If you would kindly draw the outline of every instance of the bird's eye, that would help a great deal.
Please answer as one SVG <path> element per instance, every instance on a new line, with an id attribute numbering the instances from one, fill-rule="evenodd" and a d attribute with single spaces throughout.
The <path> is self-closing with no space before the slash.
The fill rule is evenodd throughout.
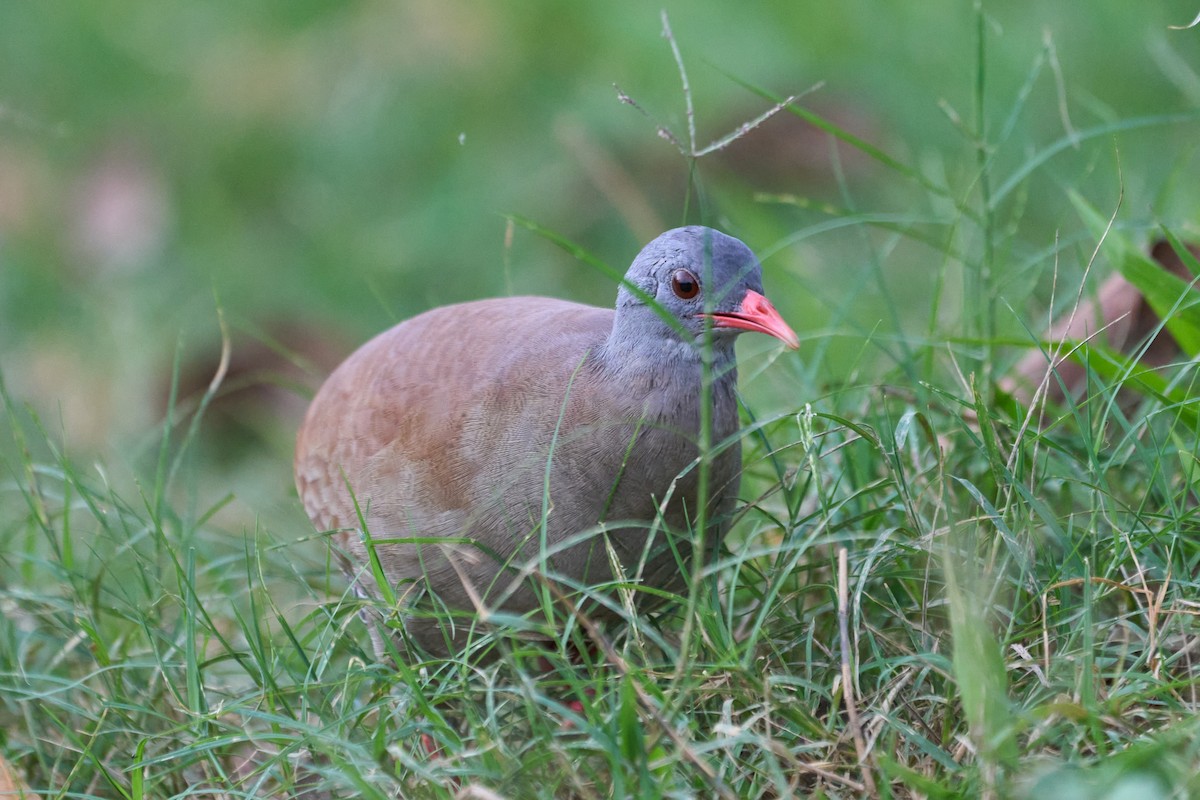
<path id="1" fill-rule="evenodd" d="M 691 271 L 684 269 L 678 269 L 671 275 L 671 286 L 672 290 L 677 297 L 684 300 L 689 300 L 694 298 L 700 293 L 700 284 L 697 278 Z"/>

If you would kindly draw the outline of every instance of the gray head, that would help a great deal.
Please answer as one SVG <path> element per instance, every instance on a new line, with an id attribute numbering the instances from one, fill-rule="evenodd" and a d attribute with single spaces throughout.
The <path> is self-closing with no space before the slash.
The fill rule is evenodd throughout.
<path id="1" fill-rule="evenodd" d="M 797 337 L 762 294 L 761 265 L 750 249 L 739 240 L 704 226 L 688 226 L 667 231 L 646 245 L 633 262 L 618 293 L 613 338 L 630 344 L 636 341 L 644 347 L 657 340 L 667 343 L 694 345 L 702 341 L 706 324 L 712 324 L 714 349 L 731 352 L 734 336 L 744 330 L 763 332 L 781 339 L 791 348 L 799 347 Z M 677 325 L 664 318 L 665 312 Z"/>

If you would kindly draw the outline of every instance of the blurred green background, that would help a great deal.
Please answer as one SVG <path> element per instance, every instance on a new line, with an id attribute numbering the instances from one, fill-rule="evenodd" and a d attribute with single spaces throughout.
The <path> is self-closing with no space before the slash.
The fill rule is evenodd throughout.
<path id="1" fill-rule="evenodd" d="M 947 251 L 967 252 L 983 238 L 954 206 L 979 207 L 976 107 L 978 28 L 974 2 L 939 0 L 916 3 L 676 2 L 290 2 L 265 4 L 159 1 L 96 4 L 5 3 L 0 8 L 0 371 L 15 399 L 29 403 L 72 454 L 148 467 L 178 358 L 182 410 L 201 393 L 217 364 L 220 307 L 232 331 L 233 370 L 200 438 L 206 462 L 287 506 L 291 437 L 306 396 L 333 364 L 371 334 L 434 305 L 504 293 L 548 293 L 607 306 L 615 293 L 612 282 L 527 230 L 505 230 L 508 213 L 530 218 L 622 268 L 659 229 L 703 221 L 740 236 L 765 257 L 767 292 L 805 340 L 804 370 L 866 382 L 888 381 L 887 343 L 910 337 L 962 337 L 975 330 L 961 296 L 971 257 L 954 264 Z M 1043 327 L 1056 266 L 1061 300 L 1073 294 L 1094 244 L 1067 198 L 1075 190 L 1140 238 L 1164 223 L 1185 236 L 1197 234 L 1200 183 L 1196 179 L 1197 118 L 1151 122 L 1200 109 L 1200 29 L 1176 31 L 1199 11 L 1193 2 L 985 2 L 984 108 L 993 192 L 1028 171 L 995 206 L 1004 245 L 996 254 L 1000 328 L 1015 337 Z M 801 103 L 948 190 L 944 196 L 787 113 L 695 165 L 699 193 L 688 197 L 689 164 L 638 110 L 618 102 L 615 84 L 680 136 L 686 129 L 680 80 L 659 18 L 665 7 L 690 75 L 701 145 L 718 138 L 771 106 L 745 84 L 778 96 L 808 91 Z M 856 222 L 861 214 L 879 216 L 942 243 L 940 248 Z M 789 409 L 811 398 L 788 396 L 786 376 L 762 389 L 763 403 Z M 1099 126 L 1105 131 L 1041 158 L 1054 143 Z M 764 194 L 804 197 L 806 207 L 770 201 Z"/>

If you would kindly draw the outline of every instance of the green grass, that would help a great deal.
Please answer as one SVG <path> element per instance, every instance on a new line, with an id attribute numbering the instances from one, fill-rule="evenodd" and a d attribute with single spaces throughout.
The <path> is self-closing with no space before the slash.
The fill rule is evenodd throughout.
<path id="1" fill-rule="evenodd" d="M 1193 382 L 1195 311 L 1187 291 L 1166 281 L 1144 286 L 1186 351 L 1154 377 L 1096 343 L 1080 351 L 1091 367 L 1085 393 L 1060 405 L 1019 406 L 995 385 L 1041 331 L 1046 312 L 1070 309 L 1086 276 L 1118 270 L 1145 284 L 1136 254 L 1161 225 L 1194 233 L 1194 223 L 1119 203 L 1141 164 L 1128 162 L 1113 137 L 1196 127 L 1194 110 L 1111 115 L 1093 97 L 1076 136 L 1039 136 L 1022 117 L 1035 105 L 1058 101 L 1048 50 L 1030 53 L 1030 72 L 1002 93 L 989 83 L 991 29 L 978 14 L 974 60 L 959 66 L 974 88 L 972 112 L 946 112 L 959 129 L 961 150 L 919 163 L 801 109 L 842 145 L 830 151 L 839 178 L 837 199 L 764 195 L 751 213 L 704 180 L 705 159 L 685 159 L 693 217 L 735 208 L 747 227 L 782 232 L 754 248 L 775 254 L 828 230 L 845 229 L 835 244 L 862 265 L 844 296 L 779 259 L 767 259 L 767 293 L 804 292 L 822 307 L 819 326 L 792 320 L 806 342 L 799 356 L 751 346 L 743 354 L 745 480 L 736 523 L 724 549 L 677 601 L 643 614 L 624 609 L 633 586 L 614 592 L 626 622 L 597 629 L 575 596 L 549 604 L 548 618 L 495 618 L 475 646 L 493 659 L 376 660 L 356 599 L 316 533 L 304 528 L 286 491 L 243 516 L 228 514 L 239 489 L 203 458 L 207 396 L 194 416 L 168 415 L 152 445 L 133 454 L 74 454 L 70 437 L 5 391 L 0 502 L 0 752 L 43 797 L 338 796 L 429 798 L 821 797 L 1170 798 L 1200 795 L 1200 660 L 1197 426 Z M 852 151 L 875 163 L 892 204 L 865 200 L 839 167 Z M 894 262 L 927 267 L 912 287 L 889 273 Z M 531 627 L 554 635 L 542 652 L 513 635 Z M 1077 173 L 1049 168 L 1065 152 L 1084 165 Z M 1030 211 L 1059 208 L 1051 223 Z M 543 575 L 548 597 L 564 591 Z"/>
<path id="2" fill-rule="evenodd" d="M 1123 414 L 1110 385 L 1037 429 L 947 386 L 921 400 L 893 387 L 842 388 L 748 432 L 746 504 L 727 553 L 705 572 L 686 649 L 677 649 L 681 602 L 631 628 L 610 628 L 611 648 L 574 663 L 564 654 L 591 644 L 591 627 L 563 612 L 553 622 L 561 632 L 545 675 L 503 631 L 488 641 L 502 657 L 482 668 L 462 660 L 377 664 L 343 581 L 302 546 L 280 542 L 267 525 L 241 538 L 171 506 L 172 486 L 146 485 L 133 500 L 63 458 L 19 458 L 4 483 L 5 520 L 2 675 L 5 754 L 28 773 L 32 787 L 77 796 L 185 796 L 212 787 L 248 796 L 315 783 L 360 796 L 454 797 L 461 787 L 483 786 L 503 797 L 863 796 L 868 779 L 881 796 L 1041 796 L 1050 783 L 1089 796 L 1186 797 L 1197 768 L 1195 575 L 1198 553 L 1193 487 L 1179 461 L 1194 458 L 1195 430 L 1153 397 Z M 866 761 L 861 763 L 845 713 L 856 707 Z M 26 414 L 9 405 L 14 434 L 25 437 Z M 442 755 L 429 758 L 420 735 L 436 740 Z M 1160 787 L 1149 794 L 1119 795 L 1135 784 Z M 845 640 L 839 629 L 839 592 L 845 592 Z M 848 551 L 848 573 L 839 577 L 837 553 Z"/>

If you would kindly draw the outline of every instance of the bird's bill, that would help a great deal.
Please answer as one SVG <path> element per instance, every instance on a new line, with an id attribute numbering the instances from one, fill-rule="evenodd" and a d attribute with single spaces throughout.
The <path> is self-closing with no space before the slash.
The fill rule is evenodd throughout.
<path id="1" fill-rule="evenodd" d="M 782 318 L 767 298 L 754 290 L 748 290 L 736 312 L 716 312 L 705 315 L 712 319 L 715 328 L 732 328 L 765 333 L 781 340 L 791 349 L 798 349 L 800 344 L 798 337 Z"/>

